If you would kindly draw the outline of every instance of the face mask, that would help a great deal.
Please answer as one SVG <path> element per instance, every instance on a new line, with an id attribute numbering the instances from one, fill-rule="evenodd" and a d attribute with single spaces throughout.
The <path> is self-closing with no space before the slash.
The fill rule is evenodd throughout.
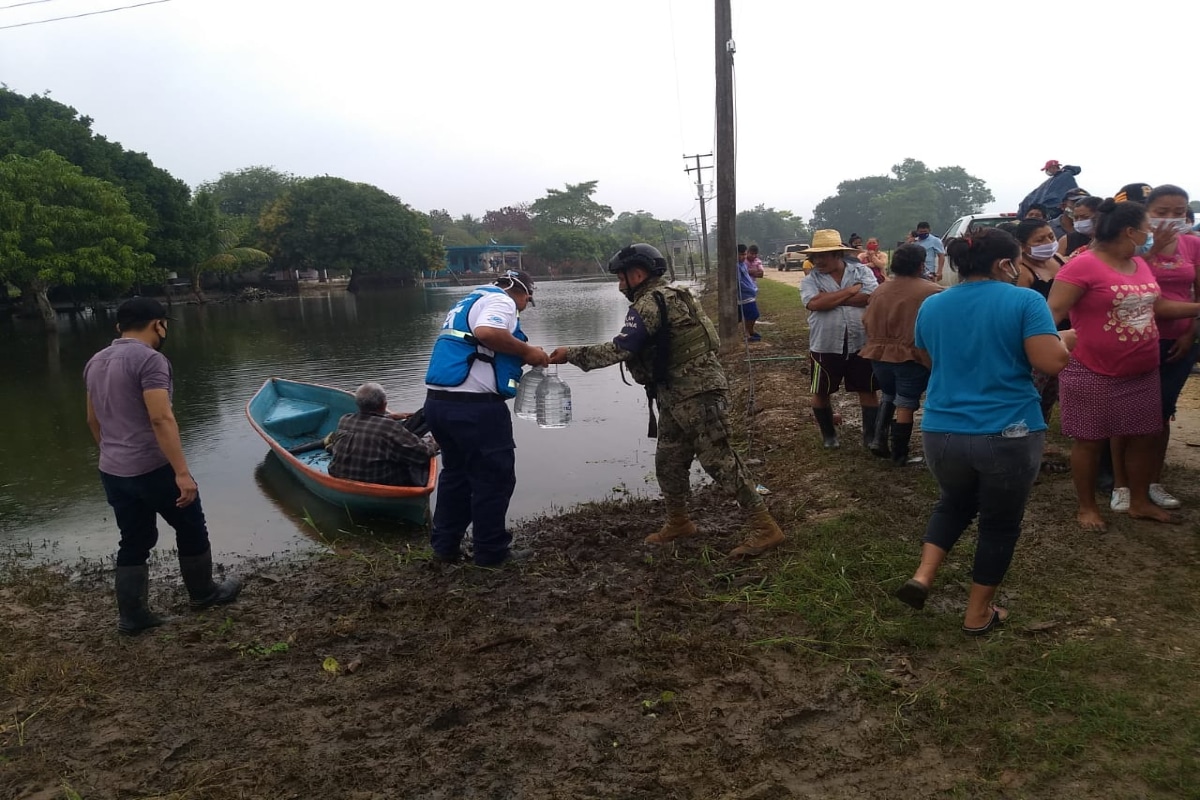
<path id="1" fill-rule="evenodd" d="M 1091 235 L 1094 230 L 1094 220 L 1090 218 L 1086 219 L 1076 220 L 1074 224 L 1074 230 L 1079 233 L 1086 235 Z"/>
<path id="2" fill-rule="evenodd" d="M 155 331 L 158 336 L 159 340 L 155 348 L 157 350 L 161 350 L 167 339 L 167 333 L 165 325 L 160 325 Z"/>
<path id="3" fill-rule="evenodd" d="M 1057 243 L 1052 242 L 1044 244 L 1032 246 L 1030 249 L 1032 257 L 1037 260 L 1046 260 L 1053 256 L 1057 251 Z"/>
<path id="4" fill-rule="evenodd" d="M 928 238 L 929 234 L 930 233 L 919 233 L 917 237 L 920 240 L 924 240 Z"/>
<path id="5" fill-rule="evenodd" d="M 1009 261 L 1009 267 L 1005 268 L 1011 283 L 1016 283 L 1020 275 L 1020 270 L 1013 262 Z"/>
<path id="6" fill-rule="evenodd" d="M 1148 232 L 1146 240 L 1143 244 L 1135 246 L 1134 256 L 1142 256 L 1148 253 L 1153 246 L 1154 242 L 1153 232 Z"/>
<path id="7" fill-rule="evenodd" d="M 1163 225 L 1170 225 L 1178 233 L 1182 233 L 1188 230 L 1190 227 L 1186 220 L 1182 218 L 1148 218 L 1152 228 L 1157 228 Z"/>
<path id="8" fill-rule="evenodd" d="M 867 246 L 867 250 L 873 252 L 878 251 L 879 247 L 878 243 L 869 243 Z"/>

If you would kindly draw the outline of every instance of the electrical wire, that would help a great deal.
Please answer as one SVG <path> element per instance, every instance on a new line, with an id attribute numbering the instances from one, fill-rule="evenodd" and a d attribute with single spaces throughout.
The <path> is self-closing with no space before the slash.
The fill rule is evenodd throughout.
<path id="1" fill-rule="evenodd" d="M 9 25 L 0 26 L 0 30 L 25 27 L 60 21 L 111 13 L 136 8 L 169 2 L 172 0 L 149 0 L 145 2 L 124 6 L 60 17 L 44 19 Z"/>
<path id="2" fill-rule="evenodd" d="M 50 2 L 53 0 L 26 0 L 26 1 L 3 6 L 0 6 L 0 10 L 3 10 L 25 6 L 34 5 Z"/>

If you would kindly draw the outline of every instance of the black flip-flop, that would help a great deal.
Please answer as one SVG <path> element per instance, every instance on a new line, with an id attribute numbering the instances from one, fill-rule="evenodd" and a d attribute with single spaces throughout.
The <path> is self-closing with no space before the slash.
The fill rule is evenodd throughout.
<path id="1" fill-rule="evenodd" d="M 915 580 L 910 579 L 898 589 L 893 595 L 902 602 L 917 610 L 923 610 L 927 598 L 929 593 L 929 588 Z"/>
<path id="2" fill-rule="evenodd" d="M 977 637 L 987 635 L 1007 620 L 1007 617 L 1002 617 L 999 610 L 996 606 L 992 606 L 993 613 L 991 618 L 987 624 L 978 628 L 970 628 L 963 625 L 961 629 L 965 635 Z"/>

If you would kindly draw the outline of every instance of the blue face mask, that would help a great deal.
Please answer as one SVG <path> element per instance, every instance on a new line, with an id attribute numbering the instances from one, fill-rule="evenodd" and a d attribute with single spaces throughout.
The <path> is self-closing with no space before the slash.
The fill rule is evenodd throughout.
<path id="1" fill-rule="evenodd" d="M 1150 251 L 1154 243 L 1154 237 L 1152 232 L 1148 232 L 1146 242 L 1136 246 L 1135 249 L 1134 255 L 1139 256 L 1144 256 Z"/>

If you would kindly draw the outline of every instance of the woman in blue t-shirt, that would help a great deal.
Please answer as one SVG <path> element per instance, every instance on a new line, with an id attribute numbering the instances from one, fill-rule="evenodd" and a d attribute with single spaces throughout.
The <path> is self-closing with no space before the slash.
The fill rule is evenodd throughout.
<path id="1" fill-rule="evenodd" d="M 979 532 L 969 600 L 962 628 L 968 635 L 984 635 L 1006 619 L 1009 612 L 992 604 L 1013 555 L 1027 498 L 1039 470 L 1046 427 L 1032 375 L 1033 367 L 1046 374 L 1057 374 L 1067 363 L 1074 332 L 1065 332 L 1061 340 L 1044 298 L 1032 290 L 1012 285 L 1019 275 L 1020 246 L 1010 234 L 996 229 L 984 229 L 950 243 L 947 253 L 963 282 L 923 302 L 915 326 L 915 344 L 930 355 L 932 367 L 922 428 L 925 458 L 941 490 L 924 536 L 920 567 L 895 595 L 910 606 L 921 610 L 944 558 L 977 515 Z"/>

